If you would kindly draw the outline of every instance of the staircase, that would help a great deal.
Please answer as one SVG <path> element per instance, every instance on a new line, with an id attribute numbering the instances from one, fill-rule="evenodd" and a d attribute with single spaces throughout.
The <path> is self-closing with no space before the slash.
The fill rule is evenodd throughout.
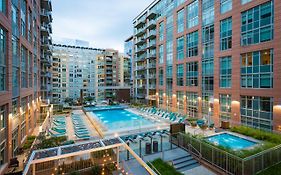
<path id="1" fill-rule="evenodd" d="M 188 154 L 182 157 L 177 158 L 173 160 L 172 161 L 174 167 L 177 171 L 182 172 L 189 170 L 198 166 L 200 166 L 200 165 L 197 160 L 194 159 L 191 154 L 188 153 Z"/>

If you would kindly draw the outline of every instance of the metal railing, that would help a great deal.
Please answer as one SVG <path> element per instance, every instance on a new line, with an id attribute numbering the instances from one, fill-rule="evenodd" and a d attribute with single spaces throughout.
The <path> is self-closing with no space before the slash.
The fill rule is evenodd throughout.
<path id="1" fill-rule="evenodd" d="M 157 175 L 161 175 L 161 174 L 153 164 L 149 161 L 147 161 L 147 164 L 151 167 L 153 171 L 155 171 Z"/>
<path id="2" fill-rule="evenodd" d="M 199 139 L 193 137 L 187 134 L 180 133 L 175 136 L 176 138 L 172 140 L 181 147 L 188 150 L 200 160 L 203 160 L 208 163 L 222 171 L 228 174 L 239 175 L 247 175 L 256 174 L 267 168 L 268 168 L 280 162 L 281 162 L 281 145 L 274 147 L 253 155 L 245 158 L 242 158 L 227 152 L 223 150 L 209 144 Z"/>

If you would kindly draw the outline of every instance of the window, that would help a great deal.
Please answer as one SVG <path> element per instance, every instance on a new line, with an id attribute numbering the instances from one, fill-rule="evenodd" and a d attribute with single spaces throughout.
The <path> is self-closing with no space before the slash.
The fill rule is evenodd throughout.
<path id="1" fill-rule="evenodd" d="M 173 63 L 173 41 L 171 40 L 172 41 L 167 41 L 166 46 L 166 50 L 167 54 L 166 52 L 167 55 L 166 56 L 167 62 L 166 63 L 170 65 Z"/>
<path id="2" fill-rule="evenodd" d="M 184 106 L 184 95 L 185 95 L 183 91 L 177 91 L 177 106 L 178 112 L 183 112 Z"/>
<path id="3" fill-rule="evenodd" d="M 253 1 L 251 0 L 241 0 L 241 4 L 243 5 L 247 3 Z"/>
<path id="4" fill-rule="evenodd" d="M 164 40 L 164 24 L 162 21 L 159 26 L 159 40 L 162 41 Z"/>
<path id="5" fill-rule="evenodd" d="M 24 121 L 21 125 L 21 141 L 23 141 L 25 139 L 26 135 L 26 121 Z"/>
<path id="6" fill-rule="evenodd" d="M 197 31 L 187 34 L 187 57 L 191 57 L 199 55 L 198 54 L 198 31 Z"/>
<path id="7" fill-rule="evenodd" d="M 255 44 L 272 40 L 273 38 L 273 30 L 274 26 L 273 13 L 273 3 L 274 2 L 270 1 L 269 2 L 262 4 L 242 13 L 241 16 L 241 45 L 244 46 Z"/>
<path id="8" fill-rule="evenodd" d="M 273 127 L 272 128 L 273 112 L 273 98 L 269 97 L 246 96 L 241 96 L 241 122 L 243 125 L 255 128 L 267 130 L 271 131 Z"/>
<path id="9" fill-rule="evenodd" d="M 7 120 L 6 106 L 1 106 L 0 109 L 0 132 L 6 128 L 6 118 Z"/>
<path id="10" fill-rule="evenodd" d="M 4 13 L 5 15 L 6 11 L 6 0 L 0 0 L 0 12 Z"/>
<path id="11" fill-rule="evenodd" d="M 177 39 L 177 59 L 179 60 L 183 60 L 184 58 L 184 37 L 181 37 Z"/>
<path id="12" fill-rule="evenodd" d="M 6 47 L 6 33 L 0 26 L 0 91 L 5 91 L 6 89 L 6 65 L 7 67 L 6 56 L 7 52 Z"/>
<path id="13" fill-rule="evenodd" d="M 12 33 L 13 35 L 18 37 L 19 35 L 19 31 L 18 18 L 19 10 L 17 8 L 17 4 L 12 4 L 11 6 L 11 10 L 12 26 Z M 13 0 L 12 3 L 14 2 Z"/>
<path id="14" fill-rule="evenodd" d="M 214 25 L 210 25 L 210 26 L 203 27 L 202 30 L 202 40 L 203 50 L 202 52 L 203 56 L 203 60 L 206 59 L 213 59 L 214 55 Z"/>
<path id="15" fill-rule="evenodd" d="M 27 61 L 27 49 L 22 46 L 21 51 L 21 87 L 23 88 L 27 88 L 27 66 L 28 68 Z"/>
<path id="16" fill-rule="evenodd" d="M 227 121 L 231 120 L 231 95 L 227 94 L 220 94 L 220 100 L 219 98 L 220 108 L 220 120 L 223 121 Z"/>
<path id="17" fill-rule="evenodd" d="M 214 23 L 214 0 L 202 0 L 202 25 L 204 26 Z"/>
<path id="18" fill-rule="evenodd" d="M 177 64 L 177 86 L 183 86 L 184 85 L 183 80 L 184 69 L 184 65 L 183 64 L 179 64 L 178 66 Z"/>
<path id="19" fill-rule="evenodd" d="M 220 87 L 223 88 L 231 88 L 232 84 L 232 62 L 231 57 L 222 57 L 224 58 L 220 58 Z"/>
<path id="20" fill-rule="evenodd" d="M 231 17 L 226 19 L 225 19 L 220 22 L 220 49 L 223 50 L 231 49 L 232 47 L 232 19 Z"/>
<path id="21" fill-rule="evenodd" d="M 0 148 L 0 168 L 3 164 L 4 165 L 5 162 L 6 164 L 6 152 L 7 148 L 6 147 L 6 141 L 2 141 L 1 139 Z"/>
<path id="22" fill-rule="evenodd" d="M 241 87 L 246 88 L 273 88 L 273 49 L 269 49 L 265 50 L 247 53 L 241 55 Z"/>
<path id="23" fill-rule="evenodd" d="M 223 14 L 231 10 L 232 10 L 232 0 L 220 0 L 220 8 L 221 14 Z"/>
<path id="24" fill-rule="evenodd" d="M 198 114 L 198 94 L 194 92 L 187 92 L 186 94 L 187 112 L 187 116 L 190 117 L 196 118 Z"/>
<path id="25" fill-rule="evenodd" d="M 163 83 L 164 79 L 164 75 L 163 68 L 160 68 L 159 71 L 159 86 L 163 86 L 164 82 Z"/>
<path id="26" fill-rule="evenodd" d="M 198 12 L 199 14 L 198 5 L 198 0 L 195 0 L 194 2 L 188 5 L 187 10 L 187 28 L 191 28 L 197 25 L 198 25 L 199 20 L 198 19 Z"/>
<path id="27" fill-rule="evenodd" d="M 177 14 L 177 32 L 180 33 L 184 31 L 184 9 L 180 10 Z"/>
<path id="28" fill-rule="evenodd" d="M 159 106 L 162 107 L 163 103 L 163 90 L 159 90 Z"/>
<path id="29" fill-rule="evenodd" d="M 186 86 L 198 86 L 198 62 L 189 62 L 191 63 L 187 63 L 186 66 Z"/>
<path id="30" fill-rule="evenodd" d="M 164 62 L 164 49 L 163 45 L 160 45 L 159 48 L 159 64 L 163 64 Z"/>
<path id="31" fill-rule="evenodd" d="M 21 35 L 26 38 L 27 31 L 26 30 L 26 22 L 27 8 L 27 4 L 26 0 L 21 0 Z"/>
<path id="32" fill-rule="evenodd" d="M 31 88 L 33 83 L 33 76 L 32 72 L 33 60 L 32 59 L 33 57 L 31 52 L 29 52 L 28 59 L 28 74 L 29 88 Z"/>

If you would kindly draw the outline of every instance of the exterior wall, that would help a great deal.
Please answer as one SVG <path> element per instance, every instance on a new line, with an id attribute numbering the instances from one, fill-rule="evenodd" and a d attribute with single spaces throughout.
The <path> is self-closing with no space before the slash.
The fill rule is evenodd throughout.
<path id="1" fill-rule="evenodd" d="M 66 98 L 70 98 L 74 100 L 80 100 L 80 90 L 83 90 L 84 97 L 92 96 L 93 98 L 95 95 L 95 91 L 97 87 L 96 80 L 96 75 L 97 71 L 96 66 L 97 62 L 96 58 L 98 54 L 102 54 L 103 50 L 99 49 L 88 48 L 71 46 L 61 45 L 55 44 L 54 47 L 52 72 L 53 76 L 52 90 L 53 94 L 52 101 L 55 103 L 64 103 Z"/>
<path id="2" fill-rule="evenodd" d="M 27 136 L 31 135 L 34 129 L 37 125 L 37 121 L 40 117 L 39 112 L 41 102 L 40 91 L 40 49 L 40 14 L 41 10 L 40 5 L 41 5 L 39 0 L 31 1 L 32 0 L 27 0 L 27 5 L 26 26 L 25 37 L 19 32 L 21 27 L 22 27 L 20 22 L 21 16 L 20 11 L 21 5 L 20 1 L 13 1 L 18 6 L 17 25 L 12 26 L 12 18 L 11 20 L 12 12 L 11 8 L 12 6 L 12 1 L 6 0 L 4 4 L 5 11 L 0 11 L 0 27 L 5 31 L 6 37 L 4 54 L 1 54 L 1 59 L 6 59 L 6 69 L 5 71 L 6 75 L 2 78 L 6 80 L 5 90 L 0 92 L 0 107 L 3 107 L 4 111 L 1 115 L 1 119 L 4 119 L 4 127 L 0 131 L 1 156 L 0 161 L 0 174 L 2 174 L 7 166 L 10 159 L 16 155 L 18 150 L 24 142 Z M 22 75 L 21 72 L 21 66 L 19 66 L 19 71 L 16 77 L 19 84 L 15 84 L 13 79 L 13 64 L 21 65 L 21 51 L 20 49 L 23 45 L 27 50 L 26 61 L 30 59 L 32 64 L 28 64 L 26 75 L 32 78 L 27 80 L 27 88 L 21 88 L 22 83 L 21 80 Z M 35 27 L 28 28 L 28 17 L 29 11 L 30 10 L 36 18 L 35 23 Z M 17 40 L 18 46 L 16 54 L 14 58 L 15 63 L 13 63 L 12 40 L 12 34 Z M 18 105 L 13 107 L 12 103 L 13 99 L 17 99 Z M 35 34 L 37 37 L 34 43 L 33 39 Z M 24 97 L 27 97 L 27 101 L 23 103 Z M 30 36 L 30 40 L 28 40 L 28 36 Z M 37 81 L 34 81 L 36 77 Z"/>
<path id="3" fill-rule="evenodd" d="M 220 1 L 215 0 L 214 3 L 215 16 L 214 27 L 214 69 L 213 100 L 210 101 L 211 119 L 215 122 L 216 126 L 220 126 L 220 116 L 221 112 L 220 105 L 220 94 L 227 94 L 231 95 L 231 112 L 230 116 L 232 125 L 241 125 L 241 96 L 269 97 L 273 98 L 273 112 L 272 127 L 274 131 L 281 131 L 281 109 L 280 100 L 281 96 L 280 89 L 281 85 L 280 72 L 280 48 L 277 46 L 280 45 L 280 37 L 278 34 L 280 31 L 280 22 L 281 4 L 276 1 L 272 1 L 274 4 L 274 33 L 273 40 L 247 46 L 241 46 L 241 13 L 264 3 L 269 2 L 269 0 L 252 1 L 243 5 L 238 1 L 232 0 L 232 10 L 229 11 L 223 14 L 220 13 Z M 199 118 L 203 117 L 202 104 L 202 58 L 203 54 L 202 39 L 202 0 L 199 0 L 199 24 L 189 29 L 186 27 L 187 15 L 187 6 L 194 1 L 184 1 L 184 3 L 175 7 L 172 11 L 173 15 L 173 25 L 174 29 L 173 34 L 173 71 L 172 102 L 171 108 L 167 106 L 167 101 L 166 62 L 166 30 L 164 30 L 164 40 L 159 42 L 159 24 L 164 21 L 164 29 L 166 29 L 166 23 L 167 19 L 164 13 L 157 18 L 157 34 L 156 53 L 157 57 L 156 74 L 157 79 L 156 84 L 157 91 L 155 95 L 157 96 L 157 106 L 177 112 L 178 110 L 177 91 L 188 92 L 194 92 L 198 93 L 198 116 Z M 273 88 L 264 89 L 244 88 L 241 87 L 241 76 L 240 72 L 241 68 L 241 54 L 266 49 L 273 49 L 274 53 L 273 57 Z M 186 40 L 184 44 L 184 59 L 179 61 L 176 59 L 177 51 L 177 38 L 182 36 L 186 39 L 187 34 L 198 30 L 198 56 L 191 57 L 187 58 L 186 53 Z M 232 17 L 232 48 L 225 51 L 220 51 L 220 21 L 229 17 Z M 220 88 L 220 57 L 231 56 L 232 58 L 232 84 L 231 88 Z M 189 87 L 185 85 L 186 81 L 186 63 L 193 62 L 198 61 L 198 86 L 194 87 Z M 182 9 L 185 9 L 184 16 L 184 32 L 180 33 L 177 33 L 177 12 Z M 184 86 L 177 86 L 177 78 L 176 65 L 178 64 L 184 64 Z M 158 4 L 162 1 L 154 1 L 151 5 L 138 16 L 134 21 L 135 27 L 140 20 L 142 16 L 149 12 L 149 10 L 156 4 Z M 164 63 L 159 65 L 159 46 L 164 43 Z M 163 67 L 164 73 L 164 86 L 159 86 L 159 69 Z M 188 100 L 185 94 L 183 100 L 183 111 L 180 111 L 181 113 L 188 114 L 187 103 Z M 164 103 L 160 106 L 159 103 L 160 99 Z M 163 93 L 160 98 L 160 90 Z M 135 54 L 134 59 L 138 58 Z M 137 83 L 135 83 L 136 90 L 137 88 Z M 133 70 L 137 70 L 135 66 Z"/>

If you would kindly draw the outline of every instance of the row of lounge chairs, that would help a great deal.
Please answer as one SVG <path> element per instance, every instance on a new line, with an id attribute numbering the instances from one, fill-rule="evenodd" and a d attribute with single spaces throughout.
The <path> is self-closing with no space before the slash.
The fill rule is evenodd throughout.
<path id="1" fill-rule="evenodd" d="M 133 143 L 137 143 L 137 140 L 146 140 L 146 138 L 152 138 L 156 136 L 160 136 L 165 137 L 169 135 L 171 133 L 167 130 L 163 130 L 159 131 L 155 131 L 143 133 L 137 134 L 135 135 L 125 136 L 121 138 L 126 142 L 127 141 L 129 141 Z"/>
<path id="2" fill-rule="evenodd" d="M 72 118 L 72 122 L 74 127 L 74 131 L 77 138 L 82 139 L 88 139 L 90 138 L 90 134 L 89 131 L 86 126 L 83 119 L 82 119 L 80 115 L 76 115 L 74 114 L 70 117 Z"/>
<path id="3" fill-rule="evenodd" d="M 61 137 L 66 135 L 66 120 L 64 116 L 58 116 L 54 118 L 52 124 L 52 128 L 49 130 L 49 134 L 53 137 Z"/>
<path id="4" fill-rule="evenodd" d="M 162 109 L 158 109 L 158 108 L 153 107 L 151 108 L 140 108 L 140 111 L 144 112 L 150 115 L 155 115 L 167 120 L 168 120 L 174 123 L 183 123 L 185 119 L 186 118 L 182 115 L 178 113 L 168 112 Z"/>

